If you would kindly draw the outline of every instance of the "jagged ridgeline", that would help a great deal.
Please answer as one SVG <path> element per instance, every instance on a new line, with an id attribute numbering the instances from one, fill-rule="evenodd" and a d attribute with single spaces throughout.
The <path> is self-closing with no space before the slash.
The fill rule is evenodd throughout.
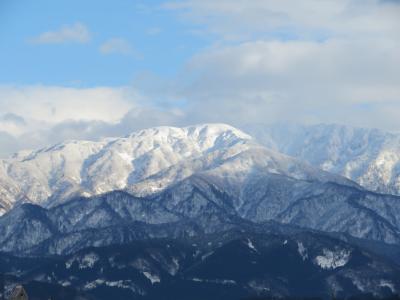
<path id="1" fill-rule="evenodd" d="M 268 125 L 247 125 L 244 129 L 260 143 L 269 148 L 305 161 L 326 171 L 340 174 L 358 183 L 368 189 L 383 193 L 400 195 L 400 134 L 396 132 L 388 132 L 377 129 L 362 128 L 333 124 L 304 125 L 289 123 L 279 123 Z"/>
<path id="2" fill-rule="evenodd" d="M 47 207 L 55 206 L 77 195 L 92 196 L 115 190 L 125 190 L 137 196 L 154 194 L 195 174 L 204 174 L 219 178 L 224 188 L 240 187 L 252 176 L 265 173 L 273 173 L 290 176 L 299 179 L 317 179 L 336 182 L 350 182 L 341 177 L 326 173 L 294 159 L 267 149 L 257 144 L 250 136 L 239 130 L 224 124 L 208 124 L 183 128 L 159 127 L 140 131 L 122 138 L 106 139 L 98 142 L 82 141 L 69 141 L 36 151 L 20 152 L 10 159 L 0 160 L 0 180 L 1 204 L 4 212 L 22 201 L 38 204 Z"/>
<path id="3" fill-rule="evenodd" d="M 320 169 L 308 163 L 267 148 L 242 131 L 223 124 L 208 124 L 183 128 L 161 127 L 143 130 L 122 138 L 106 139 L 98 142 L 72 141 L 35 151 L 17 154 L 12 158 L 0 161 L 0 203 L 3 215 L 0 219 L 0 272 L 7 274 L 9 282 L 22 282 L 30 296 L 61 299 L 63 294 L 82 299 L 244 299 L 248 297 L 333 297 L 348 297 L 361 294 L 383 297 L 399 294 L 400 288 L 400 197 L 370 191 L 347 178 Z M 43 286 L 47 286 L 48 294 L 39 294 Z"/>

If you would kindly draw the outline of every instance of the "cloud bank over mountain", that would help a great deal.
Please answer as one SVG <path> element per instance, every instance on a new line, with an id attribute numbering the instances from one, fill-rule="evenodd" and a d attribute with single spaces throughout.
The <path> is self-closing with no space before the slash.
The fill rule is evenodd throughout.
<path id="1" fill-rule="evenodd" d="M 179 126 L 207 122 L 224 122 L 240 127 L 248 123 L 269 123 L 288 120 L 303 123 L 340 123 L 365 127 L 376 127 L 397 131 L 400 127 L 397 113 L 400 109 L 400 57 L 397 52 L 400 47 L 400 6 L 398 1 L 384 1 L 370 0 L 361 2 L 353 0 L 327 1 L 303 0 L 295 4 L 291 1 L 204 1 L 190 0 L 159 3 L 149 8 L 166 13 L 177 20 L 189 35 L 203 38 L 203 45 L 197 47 L 172 76 L 151 71 L 138 73 L 136 77 L 124 86 L 102 86 L 28 85 L 20 84 L 0 86 L 0 136 L 3 143 L 2 157 L 18 149 L 34 148 L 66 139 L 97 139 L 108 135 L 120 136 L 141 128 L 163 125 Z M 107 48 L 107 53 L 125 53 L 130 42 L 122 36 L 118 47 Z M 81 31 L 83 23 L 77 23 L 72 27 L 48 33 L 52 38 L 55 34 Z M 94 48 L 97 53 L 107 41 L 103 41 Z M 91 25 L 84 25 L 85 32 L 92 33 Z M 159 25 L 159 36 L 167 34 Z M 108 55 L 101 55 L 102 59 L 107 59 Z M 109 74 L 110 78 L 120 74 Z"/>

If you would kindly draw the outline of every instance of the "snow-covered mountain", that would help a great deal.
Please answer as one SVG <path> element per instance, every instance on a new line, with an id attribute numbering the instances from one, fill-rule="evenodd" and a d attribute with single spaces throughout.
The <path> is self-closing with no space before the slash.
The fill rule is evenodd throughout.
<path id="1" fill-rule="evenodd" d="M 54 206 L 76 195 L 92 196 L 115 190 L 125 190 L 137 196 L 142 196 L 154 194 L 194 174 L 206 173 L 222 181 L 224 185 L 229 185 L 231 190 L 240 188 L 254 176 L 261 173 L 271 173 L 284 175 L 299 179 L 336 182 L 350 185 L 354 184 L 339 176 L 329 174 L 300 161 L 267 149 L 254 142 L 250 136 L 235 128 L 222 124 L 206 124 L 184 128 L 160 127 L 143 130 L 122 138 L 109 138 L 98 142 L 82 141 L 69 141 L 36 151 L 19 153 L 8 159 L 0 160 L 0 214 L 10 209 L 15 203 L 28 202 L 39 204 L 47 207 Z"/>
<path id="2" fill-rule="evenodd" d="M 173 238 L 185 236 L 197 236 L 207 233 L 217 233 L 234 228 L 242 228 L 248 226 L 262 228 L 266 222 L 277 222 L 314 230 L 339 233 L 371 241 L 400 245 L 400 197 L 374 193 L 354 187 L 328 182 L 320 182 L 296 179 L 278 174 L 269 174 L 252 179 L 245 189 L 236 195 L 219 184 L 215 177 L 204 174 L 192 176 L 176 184 L 160 193 L 142 198 L 135 197 L 126 192 L 116 191 L 88 198 L 77 198 L 48 209 L 32 204 L 25 204 L 16 207 L 0 218 L 0 251 L 35 255 L 72 253 L 84 247 L 126 243 L 137 240 L 157 238 Z"/>
<path id="3" fill-rule="evenodd" d="M 22 202 L 31 202 L 52 209 L 48 211 L 38 208 L 14 210 L 0 219 L 0 248 L 5 251 L 25 251 L 47 239 L 54 252 L 59 253 L 67 251 L 87 242 L 87 246 L 104 242 L 110 234 L 101 231 L 106 227 L 131 225 L 136 222 L 153 225 L 189 222 L 202 232 L 216 232 L 234 220 L 262 223 L 270 220 L 323 231 L 340 232 L 356 237 L 396 244 L 400 244 L 400 198 L 368 192 L 353 182 L 338 175 L 326 172 L 294 158 L 275 152 L 257 144 L 250 136 L 228 125 L 208 124 L 182 128 L 162 127 L 139 131 L 123 138 L 108 139 L 98 142 L 68 142 L 38 151 L 17 155 L 13 158 L 2 162 L 4 167 L 2 181 L 4 193 L 3 208 L 12 207 L 14 198 Z M 97 230 L 98 241 L 87 236 L 86 230 Z M 96 197 L 81 199 L 80 195 Z M 111 236 L 121 236 L 118 231 Z M 124 190 L 119 195 L 115 190 Z"/>
<path id="4" fill-rule="evenodd" d="M 0 161 L 0 204 L 5 214 L 0 217 L 0 251 L 5 252 L 6 263 L 13 267 L 10 272 L 28 282 L 34 281 L 54 285 L 63 294 L 68 283 L 78 287 L 78 293 L 93 293 L 97 296 L 110 288 L 115 292 L 130 293 L 140 299 L 155 292 L 175 292 L 173 282 L 209 291 L 229 291 L 236 295 L 239 290 L 244 296 L 249 291 L 263 294 L 266 288 L 274 295 L 300 295 L 321 286 L 318 295 L 328 295 L 333 291 L 347 295 L 362 292 L 370 292 L 376 295 L 387 295 L 399 292 L 400 214 L 400 197 L 372 192 L 341 176 L 321 170 L 317 166 L 340 173 L 335 167 L 344 161 L 351 164 L 346 155 L 351 152 L 355 160 L 370 152 L 372 137 L 359 139 L 359 148 L 346 148 L 359 134 L 340 134 L 320 133 L 320 139 L 302 133 L 298 128 L 253 129 L 260 142 L 270 147 L 261 146 L 257 141 L 241 131 L 224 124 L 207 124 L 183 128 L 161 127 L 143 130 L 122 138 L 105 139 L 98 142 L 70 141 L 37 151 L 20 153 L 9 159 Z M 133 249 L 142 244 L 139 255 L 120 260 L 112 258 L 124 249 Z M 12 258 L 11 254 L 45 260 L 41 268 L 28 258 Z M 284 151 L 309 160 L 315 166 L 276 151 Z M 294 148 L 304 144 L 304 151 L 295 152 Z M 154 253 L 156 243 L 163 246 Z M 35 264 L 35 270 L 23 267 Z M 47 259 L 54 259 L 54 265 L 47 263 Z M 299 278 L 306 280 L 296 287 Z M 226 233 L 233 238 L 224 239 Z M 52 255 L 64 255 L 58 259 Z"/>
<path id="5" fill-rule="evenodd" d="M 267 147 L 305 161 L 326 171 L 336 173 L 355 181 L 368 189 L 384 193 L 400 195 L 400 134 L 387 132 L 381 130 L 360 128 L 338 125 L 328 125 L 324 124 L 308 126 L 280 123 L 272 125 L 248 125 L 243 129 L 253 136 L 258 142 Z"/>

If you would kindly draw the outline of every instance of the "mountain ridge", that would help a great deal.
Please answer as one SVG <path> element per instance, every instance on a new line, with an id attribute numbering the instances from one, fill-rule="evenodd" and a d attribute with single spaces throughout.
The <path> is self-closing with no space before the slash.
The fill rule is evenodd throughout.
<path id="1" fill-rule="evenodd" d="M 326 171 L 341 175 L 354 181 L 367 189 L 377 191 L 381 193 L 400 195 L 400 134 L 372 128 L 365 128 L 348 126 L 337 124 L 325 124 L 307 125 L 295 124 L 290 122 L 265 125 L 260 124 L 243 126 L 244 131 L 253 136 L 258 142 L 264 146 L 308 162 L 312 165 Z"/>
<path id="2" fill-rule="evenodd" d="M 50 207 L 79 195 L 91 196 L 114 190 L 126 190 L 137 196 L 154 194 L 194 174 L 205 173 L 223 173 L 226 179 L 242 176 L 244 181 L 250 173 L 265 170 L 269 172 L 284 174 L 298 178 L 312 178 L 323 181 L 335 181 L 351 185 L 355 184 L 339 176 L 326 173 L 290 157 L 268 150 L 257 144 L 250 136 L 235 128 L 224 124 L 204 124 L 182 128 L 172 127 L 159 127 L 142 130 L 120 138 L 108 138 L 98 142 L 82 141 L 72 141 L 61 143 L 35 151 L 17 155 L 7 160 L 0 160 L 0 214 L 5 212 L 18 202 L 30 202 Z"/>
<path id="3" fill-rule="evenodd" d="M 214 233 L 234 227 L 249 226 L 261 226 L 270 221 L 322 232 L 340 233 L 359 238 L 396 245 L 400 245 L 400 197 L 377 194 L 354 187 L 341 185 L 336 183 L 301 180 L 277 174 L 270 174 L 251 181 L 254 185 L 248 185 L 241 195 L 236 195 L 218 184 L 217 180 L 204 176 L 192 176 L 168 188 L 161 193 L 142 198 L 133 196 L 125 191 L 114 191 L 88 198 L 80 197 L 47 209 L 33 204 L 25 204 L 16 207 L 0 218 L 0 251 L 11 251 L 15 253 L 36 253 L 40 255 L 44 253 L 60 254 L 78 250 L 84 246 L 101 245 L 130 242 L 137 239 L 160 237 L 194 236 L 206 233 Z"/>
<path id="4" fill-rule="evenodd" d="M 399 291 L 400 266 L 385 258 L 347 242 L 318 233 L 302 231 L 269 232 L 233 229 L 214 234 L 210 234 L 189 238 L 138 240 L 134 243 L 109 245 L 105 247 L 88 247 L 64 256 L 17 258 L 4 253 L 0 258 L 0 271 L 14 274 L 29 285 L 32 280 L 64 287 L 73 287 L 81 292 L 92 294 L 95 299 L 108 299 L 111 294 L 116 299 L 159 299 L 165 297 L 169 299 L 204 299 L 208 294 L 207 299 L 236 299 L 248 296 L 280 297 L 297 296 L 322 297 L 327 300 L 332 294 L 343 297 L 361 293 L 372 293 L 377 296 L 391 295 Z"/>

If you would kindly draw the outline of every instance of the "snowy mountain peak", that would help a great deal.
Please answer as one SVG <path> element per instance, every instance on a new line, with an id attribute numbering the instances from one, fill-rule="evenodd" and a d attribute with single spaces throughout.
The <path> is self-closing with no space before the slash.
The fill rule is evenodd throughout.
<path id="1" fill-rule="evenodd" d="M 168 143 L 173 142 L 176 140 L 185 139 L 190 140 L 206 148 L 208 147 L 217 146 L 213 143 L 237 139 L 250 140 L 251 137 L 238 129 L 226 124 L 201 124 L 182 128 L 162 126 L 146 129 L 135 132 L 125 137 L 127 139 L 136 140 L 134 141 L 150 140 L 161 143 Z M 221 146 L 225 146 L 222 143 Z"/>
<path id="2" fill-rule="evenodd" d="M 298 179 L 337 182 L 343 184 L 352 184 L 341 177 L 329 174 L 290 157 L 267 149 L 255 143 L 250 135 L 226 124 L 203 124 L 183 128 L 171 127 L 158 127 L 141 130 L 121 138 L 108 138 L 97 142 L 91 141 L 68 141 L 22 155 L 18 155 L 6 160 L 0 160 L 0 213 L 7 211 L 16 203 L 23 202 L 37 203 L 46 206 L 53 206 L 79 195 L 90 196 L 117 190 L 124 190 L 138 196 L 146 196 L 160 192 L 173 185 L 194 175 L 199 175 L 209 177 L 234 193 L 239 195 L 252 178 L 272 174 L 284 175 Z"/>
<path id="3" fill-rule="evenodd" d="M 226 124 L 202 124 L 183 128 L 171 127 L 158 127 L 141 130 L 121 138 L 107 138 L 100 141 L 83 141 L 71 140 L 38 150 L 21 152 L 8 159 L 0 160 L 0 214 L 11 208 L 15 202 L 32 202 L 46 205 L 60 199 L 66 199 L 78 194 L 89 195 L 99 194 L 113 190 L 125 189 L 184 161 L 196 159 L 222 150 L 240 146 L 245 148 L 247 143 L 251 144 L 251 137 L 239 130 Z M 174 179 L 168 179 L 168 183 L 173 183 Z M 183 176 L 191 175 L 192 171 Z"/>
<path id="4" fill-rule="evenodd" d="M 400 195 L 400 134 L 388 132 L 377 129 L 360 128 L 334 124 L 323 124 L 308 126 L 301 126 L 290 124 L 275 124 L 268 126 L 263 125 L 255 126 L 249 126 L 245 129 L 260 143 L 267 147 L 305 161 L 328 172 L 339 174 L 357 182 L 368 189 L 374 190 L 379 192 Z"/>

